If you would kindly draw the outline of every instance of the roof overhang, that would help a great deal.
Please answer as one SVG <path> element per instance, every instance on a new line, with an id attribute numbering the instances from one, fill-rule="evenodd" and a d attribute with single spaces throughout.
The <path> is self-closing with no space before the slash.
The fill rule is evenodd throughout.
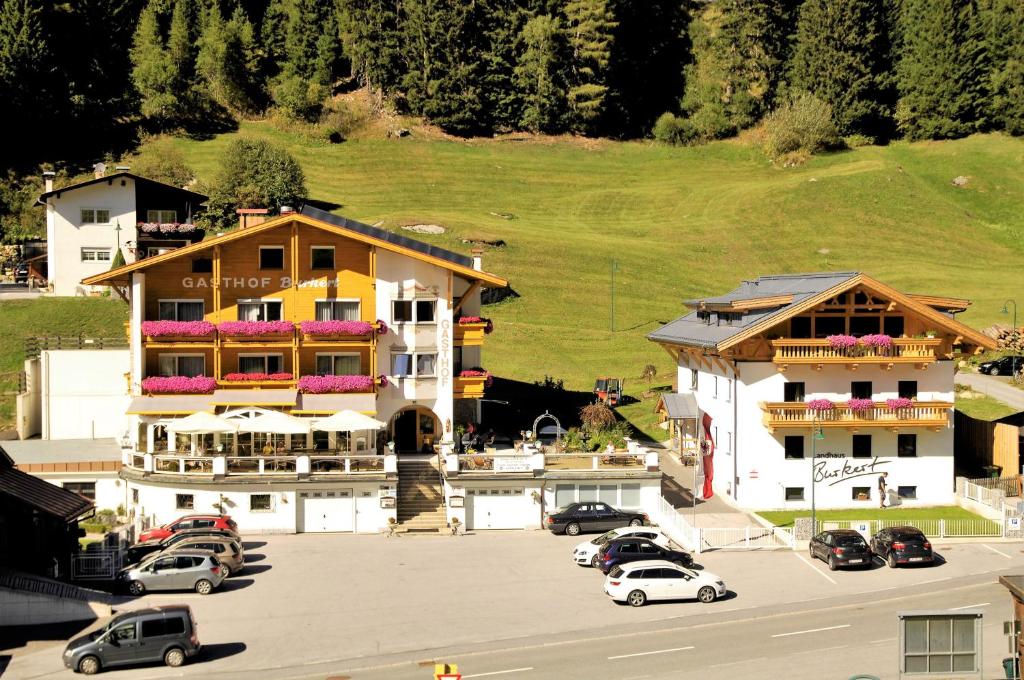
<path id="1" fill-rule="evenodd" d="M 795 297 L 791 294 L 745 299 L 739 299 L 722 302 L 699 300 L 691 300 L 684 303 L 687 307 L 695 310 L 724 311 L 744 311 L 784 306 L 791 303 Z"/>
<path id="2" fill-rule="evenodd" d="M 125 171 L 122 171 L 87 180 L 42 193 L 36 201 L 40 204 L 45 204 L 47 199 L 53 196 L 59 197 L 63 193 L 105 182 L 112 184 L 117 178 L 129 178 L 138 183 L 144 183 L 154 185 L 166 190 L 179 192 L 184 195 L 190 200 L 199 203 L 204 203 L 208 200 L 208 196 Z"/>

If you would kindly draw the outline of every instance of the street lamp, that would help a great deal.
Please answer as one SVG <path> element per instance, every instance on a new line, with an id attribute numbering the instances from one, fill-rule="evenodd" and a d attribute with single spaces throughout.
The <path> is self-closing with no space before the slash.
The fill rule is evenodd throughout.
<path id="1" fill-rule="evenodd" d="M 811 467 L 811 516 L 812 522 L 811 533 L 812 539 L 816 532 L 816 495 L 815 491 L 816 487 L 815 479 L 816 475 L 815 469 L 816 453 L 816 441 L 824 438 L 818 415 L 815 413 L 812 417 L 812 444 Z"/>
<path id="2" fill-rule="evenodd" d="M 1014 299 L 1005 300 L 1001 313 L 1004 314 L 1010 313 L 1007 305 L 1013 303 L 1013 331 L 1017 332 L 1017 304 Z M 1015 377 L 1017 374 L 1016 361 L 1017 357 L 1016 350 L 1011 350 L 1014 351 L 1012 362 L 1012 370 L 1011 375 Z"/>

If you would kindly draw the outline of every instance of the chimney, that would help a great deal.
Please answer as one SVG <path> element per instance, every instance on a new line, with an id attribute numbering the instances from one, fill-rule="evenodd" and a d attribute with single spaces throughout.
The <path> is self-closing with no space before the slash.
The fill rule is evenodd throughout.
<path id="1" fill-rule="evenodd" d="M 239 217 L 239 228 L 242 229 L 260 224 L 267 221 L 269 210 L 265 208 L 244 208 L 235 210 Z"/>
<path id="2" fill-rule="evenodd" d="M 114 167 L 117 172 L 126 172 L 130 171 L 130 166 L 126 165 L 118 165 Z"/>
<path id="3" fill-rule="evenodd" d="M 280 208 L 280 215 L 283 216 L 293 214 L 296 212 L 294 208 L 290 206 L 286 205 L 282 205 Z"/>
<path id="4" fill-rule="evenodd" d="M 480 247 L 475 247 L 471 251 L 473 258 L 473 269 L 478 271 L 482 271 L 482 257 L 484 249 Z"/>
<path id="5" fill-rule="evenodd" d="M 102 162 L 97 162 L 99 163 L 94 164 L 94 177 L 97 179 L 105 177 L 106 168 L 106 164 Z"/>
<path id="6" fill-rule="evenodd" d="M 53 190 L 54 183 L 55 173 L 54 171 L 45 171 L 42 173 L 44 181 L 45 192 L 49 192 Z"/>

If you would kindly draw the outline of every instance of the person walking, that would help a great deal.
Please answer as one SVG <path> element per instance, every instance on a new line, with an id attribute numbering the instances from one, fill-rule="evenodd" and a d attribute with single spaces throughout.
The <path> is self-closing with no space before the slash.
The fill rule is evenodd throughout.
<path id="1" fill-rule="evenodd" d="M 888 473 L 884 471 L 878 478 L 879 503 L 879 507 L 882 508 L 886 507 L 885 503 L 887 487 L 886 480 Z"/>

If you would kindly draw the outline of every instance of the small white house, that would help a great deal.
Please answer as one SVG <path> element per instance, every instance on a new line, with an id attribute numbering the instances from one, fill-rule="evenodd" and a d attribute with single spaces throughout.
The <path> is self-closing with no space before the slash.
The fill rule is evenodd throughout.
<path id="1" fill-rule="evenodd" d="M 68 439 L 56 441 L 39 440 L 3 441 L 2 448 L 13 461 L 18 470 L 42 479 L 54 485 L 79 494 L 94 502 L 97 510 L 116 510 L 119 506 L 128 507 L 127 483 L 119 477 L 122 458 L 121 447 L 117 440 L 109 438 L 95 439 Z"/>

